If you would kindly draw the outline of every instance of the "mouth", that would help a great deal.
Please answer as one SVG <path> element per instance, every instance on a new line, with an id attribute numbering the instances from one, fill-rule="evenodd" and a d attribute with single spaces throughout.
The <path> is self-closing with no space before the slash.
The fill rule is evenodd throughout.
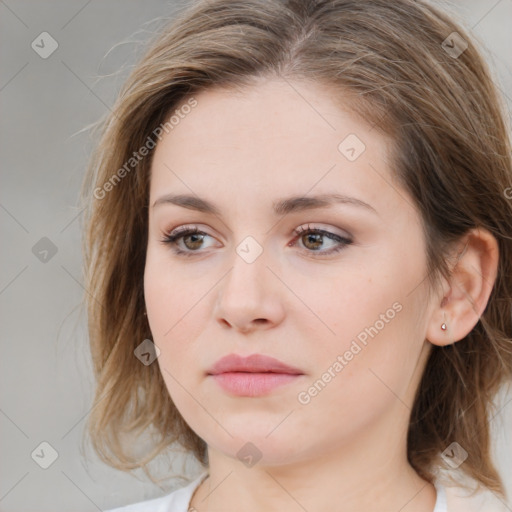
<path id="1" fill-rule="evenodd" d="M 260 373 L 258 372 L 225 372 L 217 374 L 211 376 L 223 390 L 233 395 L 240 396 L 254 397 L 268 394 L 277 388 L 290 383 L 301 377 L 301 374 L 292 374 L 269 372 Z"/>
<path id="2" fill-rule="evenodd" d="M 222 373 L 231 372 L 269 373 L 270 372 L 284 374 L 304 374 L 301 370 L 295 367 L 289 365 L 275 358 L 261 354 L 253 354 L 246 357 L 235 354 L 230 354 L 218 360 L 209 370 L 208 374 L 214 375 Z"/>
<path id="3" fill-rule="evenodd" d="M 232 395 L 254 397 L 269 394 L 275 389 L 295 381 L 305 374 L 301 370 L 272 357 L 259 354 L 253 354 L 247 357 L 243 357 L 236 354 L 230 354 L 217 361 L 208 372 L 208 376 L 212 378 L 222 389 Z"/>

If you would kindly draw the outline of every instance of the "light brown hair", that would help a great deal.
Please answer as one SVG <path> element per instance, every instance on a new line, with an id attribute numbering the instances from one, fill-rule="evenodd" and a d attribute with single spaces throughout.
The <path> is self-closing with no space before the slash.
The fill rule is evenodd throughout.
<path id="1" fill-rule="evenodd" d="M 419 475 L 432 482 L 434 468 L 443 464 L 438 454 L 456 440 L 470 455 L 460 468 L 484 486 L 503 494 L 504 487 L 491 459 L 489 417 L 498 388 L 512 376 L 512 201 L 506 192 L 512 185 L 511 152 L 503 105 L 483 57 L 466 31 L 438 9 L 417 0 L 210 0 L 193 3 L 166 26 L 130 75 L 108 117 L 101 124 L 100 139 L 84 181 L 82 199 L 86 209 L 84 219 L 84 253 L 90 345 L 97 384 L 95 402 L 86 424 L 96 451 L 105 462 L 124 471 L 145 466 L 175 442 L 194 454 L 202 464 L 207 465 L 206 445 L 185 422 L 171 400 L 157 364 L 145 366 L 134 356 L 134 348 L 152 335 L 144 311 L 143 279 L 147 241 L 151 153 L 135 162 L 130 161 L 178 107 L 203 90 L 217 86 L 243 88 L 258 79 L 277 77 L 328 84 L 343 103 L 380 131 L 394 137 L 393 160 L 396 181 L 410 194 L 421 215 L 428 250 L 428 281 L 434 291 L 442 276 L 448 276 L 447 251 L 473 227 L 488 229 L 498 241 L 500 255 L 497 278 L 485 310 L 475 327 L 464 339 L 445 347 L 433 346 L 413 405 L 408 434 L 408 459 Z M 151 430 L 158 435 L 144 456 L 135 456 L 121 436 Z M 443 42 L 456 31 L 468 47 L 455 57 Z"/>

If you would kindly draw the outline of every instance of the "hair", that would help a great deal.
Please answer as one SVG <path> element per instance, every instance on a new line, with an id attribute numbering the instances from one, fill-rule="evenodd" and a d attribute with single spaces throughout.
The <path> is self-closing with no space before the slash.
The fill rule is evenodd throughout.
<path id="1" fill-rule="evenodd" d="M 437 468 L 445 466 L 440 455 L 454 440 L 470 454 L 460 469 L 479 484 L 505 496 L 503 484 L 492 460 L 489 419 L 498 390 L 512 377 L 512 200 L 507 194 L 512 184 L 511 149 L 503 102 L 482 55 L 465 30 L 437 8 L 419 0 L 200 0 L 185 8 L 161 30 L 125 83 L 113 107 L 99 126 L 99 139 L 84 180 L 81 195 L 85 210 L 83 244 L 89 338 L 97 388 L 87 427 L 95 450 L 104 462 L 123 471 L 142 468 L 175 443 L 192 453 L 203 466 L 207 466 L 207 444 L 188 425 L 172 402 L 157 364 L 145 366 L 134 356 L 135 347 L 152 336 L 144 309 L 143 279 L 147 241 L 151 149 L 162 127 L 169 133 L 169 115 L 200 92 L 215 86 L 243 90 L 265 79 L 299 80 L 329 86 L 339 102 L 392 139 L 392 166 L 394 178 L 412 198 L 421 218 L 426 241 L 429 293 L 452 274 L 448 262 L 451 248 L 472 228 L 486 228 L 499 242 L 498 274 L 485 309 L 472 331 L 463 339 L 446 347 L 433 346 L 414 400 L 407 436 L 408 461 L 421 477 L 433 483 Z M 136 457 L 121 440 L 121 435 L 138 435 L 151 429 L 157 436 L 145 454 Z M 443 42 L 456 31 L 468 47 L 457 57 Z"/>

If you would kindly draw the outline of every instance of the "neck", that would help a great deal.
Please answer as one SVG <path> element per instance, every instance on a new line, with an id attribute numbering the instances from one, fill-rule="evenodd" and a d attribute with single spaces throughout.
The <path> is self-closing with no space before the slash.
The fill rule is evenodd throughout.
<path id="1" fill-rule="evenodd" d="M 395 431 L 381 437 L 379 444 L 369 443 L 368 432 L 361 433 L 358 439 L 351 439 L 348 444 L 322 450 L 318 447 L 316 457 L 309 456 L 285 465 L 267 465 L 258 463 L 250 468 L 209 446 L 209 475 L 194 495 L 191 504 L 196 512 L 234 512 L 242 509 L 246 512 L 257 512 L 274 510 L 296 512 L 302 510 L 313 512 L 328 510 L 343 512 L 353 511 L 398 510 L 402 512 L 433 512 L 437 493 L 433 485 L 420 478 L 407 461 L 405 449 L 399 449 L 406 444 L 396 442 L 396 426 Z"/>

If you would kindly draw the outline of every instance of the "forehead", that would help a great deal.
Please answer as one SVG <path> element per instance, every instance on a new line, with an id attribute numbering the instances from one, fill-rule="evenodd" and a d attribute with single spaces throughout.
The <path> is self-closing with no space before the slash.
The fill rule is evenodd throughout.
<path id="1" fill-rule="evenodd" d="M 339 98 L 333 99 L 333 91 L 318 84 L 290 82 L 283 80 L 268 80 L 238 91 L 219 88 L 207 89 L 194 96 L 197 104 L 180 117 L 180 121 L 157 144 L 152 164 L 151 197 L 161 192 L 194 193 L 203 197 L 220 188 L 230 192 L 236 191 L 238 200 L 245 205 L 267 199 L 270 203 L 273 195 L 280 197 L 297 194 L 320 193 L 337 193 L 358 196 L 370 203 L 384 203 L 397 193 L 385 182 L 390 181 L 388 156 L 392 142 L 342 106 Z"/>

